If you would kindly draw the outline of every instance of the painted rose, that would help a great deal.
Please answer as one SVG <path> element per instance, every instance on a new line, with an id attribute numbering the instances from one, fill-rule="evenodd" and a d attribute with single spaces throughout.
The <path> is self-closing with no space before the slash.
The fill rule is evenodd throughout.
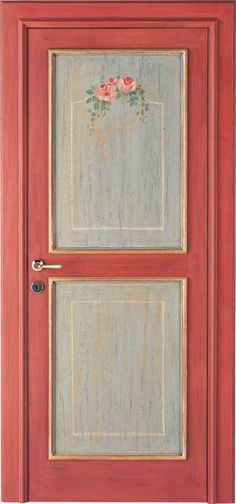
<path id="1" fill-rule="evenodd" d="M 136 87 L 136 82 L 133 78 L 129 76 L 126 76 L 119 80 L 119 81 L 117 86 L 119 90 L 125 93 L 129 93 L 135 91 Z"/>
<path id="2" fill-rule="evenodd" d="M 130 106 L 135 113 L 135 118 L 130 122 L 136 124 L 136 122 L 140 121 L 144 122 L 147 116 L 150 106 L 148 102 L 155 104 L 147 99 L 145 90 L 141 82 L 137 81 L 127 74 L 123 74 L 122 76 L 110 73 L 112 74 L 108 75 L 105 81 L 99 84 L 100 85 L 96 88 L 93 83 L 85 91 L 87 96 L 84 101 L 88 104 L 88 113 L 90 118 L 88 126 L 91 134 L 95 132 L 97 120 L 103 119 L 109 112 L 113 108 L 112 103 L 123 102 Z"/>
<path id="3" fill-rule="evenodd" d="M 112 101 L 116 99 L 117 95 L 116 87 L 117 86 L 104 83 L 102 83 L 98 89 L 96 91 L 96 97 L 101 101 Z"/>

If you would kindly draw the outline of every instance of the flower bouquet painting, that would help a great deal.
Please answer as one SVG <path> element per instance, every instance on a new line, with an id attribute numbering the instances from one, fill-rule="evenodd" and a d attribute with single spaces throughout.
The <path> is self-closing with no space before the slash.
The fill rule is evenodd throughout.
<path id="1" fill-rule="evenodd" d="M 86 91 L 87 95 L 86 102 L 89 106 L 88 111 L 90 119 L 89 124 L 91 134 L 94 130 L 97 120 L 104 117 L 111 109 L 113 102 L 118 101 L 126 102 L 131 107 L 134 109 L 136 117 L 136 121 L 144 120 L 148 113 L 149 109 L 149 104 L 145 94 L 145 91 L 141 83 L 139 83 L 133 78 L 127 75 L 122 77 L 118 75 L 115 77 L 110 77 L 106 82 L 100 83 L 98 87 L 94 86 L 90 86 Z"/>
<path id="2" fill-rule="evenodd" d="M 118 75 L 114 76 L 110 76 L 107 80 L 96 85 L 92 84 L 85 90 L 86 97 L 73 103 L 84 103 L 87 105 L 88 121 L 88 126 L 90 135 L 94 135 L 98 143 L 97 147 L 99 158 L 103 161 L 109 162 L 110 159 L 105 151 L 105 147 L 109 142 L 109 125 L 105 127 L 102 119 L 106 117 L 114 108 L 114 103 L 123 105 L 122 114 L 117 114 L 117 109 L 115 109 L 115 115 L 112 120 L 114 124 L 114 117 L 116 117 L 115 122 L 118 121 L 115 125 L 118 130 L 123 130 L 132 128 L 140 122 L 145 123 L 147 119 L 150 107 L 150 104 L 157 105 L 163 105 L 158 101 L 152 101 L 146 96 L 146 92 L 141 82 L 129 75 Z M 127 113 L 127 106 L 130 110 L 131 114 Z M 122 117 L 121 121 L 118 119 Z"/>

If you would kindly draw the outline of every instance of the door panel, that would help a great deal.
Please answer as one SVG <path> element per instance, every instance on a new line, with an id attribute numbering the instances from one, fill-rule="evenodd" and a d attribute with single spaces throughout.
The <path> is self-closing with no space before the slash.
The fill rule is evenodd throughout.
<path id="1" fill-rule="evenodd" d="M 51 321 L 52 337 L 51 359 L 52 367 L 51 381 L 52 421 L 50 457 L 55 458 L 109 456 L 131 456 L 144 458 L 150 455 L 162 458 L 185 458 L 186 398 L 186 281 L 177 279 L 153 280 L 86 281 L 67 278 L 69 279 L 53 279 L 51 287 L 52 317 Z"/>
<path id="2" fill-rule="evenodd" d="M 111 44 L 111 31 L 106 22 L 98 29 L 31 29 L 29 36 L 29 252 L 31 260 L 41 257 L 48 264 L 59 263 L 62 267 L 52 279 L 50 271 L 29 272 L 30 282 L 40 278 L 46 286 L 42 295 L 29 294 L 30 329 L 29 351 L 30 401 L 30 497 L 34 500 L 58 500 L 59 492 L 61 500 L 191 500 L 204 501 L 206 497 L 206 408 L 207 293 L 206 288 L 207 204 L 207 45 L 208 35 L 206 29 L 150 28 L 132 27 L 112 28 L 113 39 Z M 188 188 L 188 251 L 181 255 L 170 249 L 169 254 L 157 254 L 165 246 L 155 243 L 156 249 L 145 249 L 133 250 L 125 249 L 122 236 L 117 251 L 106 243 L 107 249 L 79 249 L 81 243 L 66 241 L 61 227 L 60 245 L 56 233 L 67 213 L 60 212 L 55 193 L 57 185 L 53 182 L 54 193 L 50 199 L 49 155 L 50 135 L 48 107 L 49 97 L 48 80 L 50 69 L 48 62 L 49 51 L 62 55 L 72 51 L 91 50 L 101 50 L 181 51 L 188 51 Z M 162 341 L 159 337 L 162 318 L 158 304 L 116 303 L 125 299 L 137 301 L 144 299 L 165 300 L 165 348 L 164 375 L 166 437 L 140 436 L 141 433 L 162 433 L 161 416 L 161 369 Z M 174 159 L 174 163 L 167 164 L 166 202 L 172 193 L 177 211 L 184 204 L 181 178 L 182 170 L 180 160 Z M 188 346 L 187 364 L 188 378 L 187 399 L 185 403 L 185 345 L 180 343 L 184 335 L 184 302 L 180 295 L 183 278 L 188 284 L 186 307 L 188 321 L 186 335 Z M 71 383 L 73 369 L 75 433 L 134 433 L 134 436 L 117 436 L 115 442 L 112 436 L 78 436 L 71 438 Z M 73 307 L 74 359 L 71 359 L 71 325 L 68 305 L 73 297 L 79 302 Z M 178 248 L 184 247 L 184 219 L 177 219 Z M 139 193 L 140 215 L 150 217 L 141 207 L 147 199 L 140 197 L 140 185 L 135 181 L 134 201 Z M 53 115 L 53 142 L 63 128 L 62 121 L 55 125 L 55 109 Z M 50 214 L 54 228 L 54 245 L 64 248 L 50 249 Z M 175 207 L 172 200 L 166 208 L 167 222 Z M 114 347 L 124 348 L 121 362 L 114 352 Z M 53 178 L 58 177 L 57 166 L 62 167 L 59 162 L 53 165 Z M 93 299 L 90 282 L 94 283 L 98 294 Z M 151 396 L 155 415 L 148 414 Z M 48 310 L 52 286 L 51 317 Z M 101 332 L 105 346 L 97 342 Z M 116 212 L 120 202 L 116 204 L 113 197 L 112 204 Z M 143 358 L 146 351 L 145 369 L 142 375 Z M 94 460 L 78 460 L 84 457 L 94 457 Z M 181 103 L 178 92 L 175 100 Z M 77 191 L 79 185 L 74 183 L 73 188 Z M 49 338 L 49 326 L 53 337 Z M 104 172 L 108 169 L 104 161 Z M 185 436 L 186 417 L 188 422 Z"/>
<path id="3" fill-rule="evenodd" d="M 95 249 L 162 249 L 182 251 L 186 248 L 186 208 L 185 204 L 186 190 L 186 68 L 187 53 L 183 50 L 156 51 L 83 50 L 65 51 L 50 51 L 51 80 L 52 166 L 51 212 L 52 216 L 51 235 L 52 249 L 62 250 Z"/>

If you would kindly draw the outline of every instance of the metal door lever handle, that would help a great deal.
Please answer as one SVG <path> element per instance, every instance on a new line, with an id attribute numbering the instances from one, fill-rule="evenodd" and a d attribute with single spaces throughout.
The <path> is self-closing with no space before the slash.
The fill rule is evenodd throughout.
<path id="1" fill-rule="evenodd" d="M 44 269 L 59 269 L 63 266 L 59 264 L 50 264 L 46 265 L 43 260 L 39 259 L 32 261 L 32 269 L 35 271 L 39 272 L 43 270 Z"/>

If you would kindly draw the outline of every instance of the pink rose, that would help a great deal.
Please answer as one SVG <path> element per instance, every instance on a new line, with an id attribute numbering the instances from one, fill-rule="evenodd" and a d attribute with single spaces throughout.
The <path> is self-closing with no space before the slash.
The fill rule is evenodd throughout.
<path id="1" fill-rule="evenodd" d="M 129 93 L 135 91 L 136 87 L 136 82 L 133 78 L 129 76 L 125 76 L 124 78 L 120 79 L 117 85 L 118 89 L 126 93 Z"/>
<path id="2" fill-rule="evenodd" d="M 116 99 L 117 95 L 116 86 L 104 83 L 102 83 L 98 89 L 96 91 L 96 97 L 101 101 L 111 101 Z"/>
<path id="3" fill-rule="evenodd" d="M 116 83 L 117 79 L 113 77 L 110 77 L 108 81 L 109 86 L 110 85 L 114 85 Z"/>

